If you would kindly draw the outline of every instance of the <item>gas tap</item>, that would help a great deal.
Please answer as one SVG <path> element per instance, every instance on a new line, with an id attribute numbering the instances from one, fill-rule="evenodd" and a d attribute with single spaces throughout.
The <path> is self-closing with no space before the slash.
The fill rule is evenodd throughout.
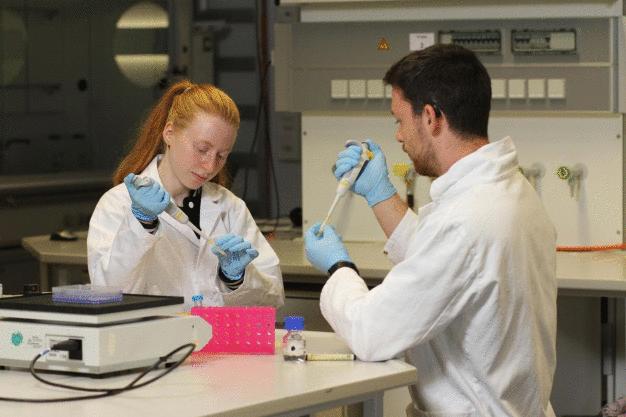
<path id="1" fill-rule="evenodd" d="M 562 180 L 566 180 L 570 188 L 570 196 L 578 201 L 579 196 L 581 183 L 584 175 L 584 169 L 581 165 L 577 164 L 573 167 L 561 166 L 556 169 L 555 174 Z"/>

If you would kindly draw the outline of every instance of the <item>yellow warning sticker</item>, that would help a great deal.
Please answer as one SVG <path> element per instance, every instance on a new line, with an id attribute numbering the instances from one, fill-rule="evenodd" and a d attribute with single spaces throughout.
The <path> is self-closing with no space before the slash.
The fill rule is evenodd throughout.
<path id="1" fill-rule="evenodd" d="M 377 49 L 380 51 L 386 51 L 391 49 L 391 47 L 388 41 L 383 37 L 384 38 L 380 38 L 377 45 Z"/>

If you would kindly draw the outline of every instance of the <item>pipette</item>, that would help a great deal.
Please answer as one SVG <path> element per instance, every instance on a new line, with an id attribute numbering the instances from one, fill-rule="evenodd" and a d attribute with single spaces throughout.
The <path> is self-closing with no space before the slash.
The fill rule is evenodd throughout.
<path id="1" fill-rule="evenodd" d="M 321 236 L 325 227 L 328 223 L 333 212 L 340 198 L 347 193 L 358 177 L 365 165 L 373 156 L 372 152 L 370 151 L 366 142 L 359 142 L 352 140 L 346 142 L 346 147 L 353 145 L 360 146 L 362 151 L 360 161 L 352 169 L 344 174 L 338 183 L 335 197 L 326 216 L 320 226 L 320 227 L 316 235 Z"/>
<path id="2" fill-rule="evenodd" d="M 226 254 L 216 243 L 214 239 L 210 237 L 192 223 L 187 215 L 171 200 L 170 200 L 165 210 L 165 212 L 182 224 L 186 224 L 192 230 L 203 238 L 211 245 L 215 245 L 219 253 L 225 256 Z M 136 176 L 133 181 L 133 184 L 137 187 L 151 186 L 154 182 L 153 178 Z"/>

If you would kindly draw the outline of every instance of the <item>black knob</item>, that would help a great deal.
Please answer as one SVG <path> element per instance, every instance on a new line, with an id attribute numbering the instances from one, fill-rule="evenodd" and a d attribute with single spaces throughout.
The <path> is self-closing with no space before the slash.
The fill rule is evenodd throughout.
<path id="1" fill-rule="evenodd" d="M 80 79 L 77 83 L 77 88 L 80 90 L 78 91 L 83 91 L 87 90 L 87 80 L 85 79 Z"/>
<path id="2" fill-rule="evenodd" d="M 40 285 L 35 283 L 32 283 L 28 284 L 24 284 L 23 289 L 23 296 L 29 296 L 40 295 L 41 293 L 39 286 Z"/>

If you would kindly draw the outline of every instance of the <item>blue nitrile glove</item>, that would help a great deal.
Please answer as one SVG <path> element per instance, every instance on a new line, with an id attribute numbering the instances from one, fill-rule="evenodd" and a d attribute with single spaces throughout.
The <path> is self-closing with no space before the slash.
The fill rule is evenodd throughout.
<path id="1" fill-rule="evenodd" d="M 155 220 L 159 214 L 163 212 L 170 201 L 170 196 L 168 192 L 155 181 L 148 185 L 142 186 L 136 186 L 133 182 L 137 175 L 130 173 L 124 179 L 124 183 L 128 190 L 132 202 L 131 206 L 131 210 L 134 216 L 139 220 L 145 222 L 150 222 Z"/>
<path id="2" fill-rule="evenodd" d="M 368 139 L 367 143 L 370 150 L 374 155 L 372 160 L 368 161 L 361 174 L 352 186 L 352 190 L 358 194 L 365 197 L 370 208 L 380 202 L 391 198 L 397 191 L 390 181 L 385 157 L 379 145 Z M 360 147 L 355 145 L 351 145 L 347 148 L 339 153 L 335 164 L 334 176 L 339 180 L 343 175 L 354 167 L 359 163 L 360 157 L 362 151 Z"/>
<path id="3" fill-rule="evenodd" d="M 224 276 L 234 281 L 238 280 L 243 276 L 246 266 L 259 255 L 258 251 L 252 247 L 251 243 L 240 236 L 229 233 L 214 240 L 216 244 L 211 248 L 212 252 L 218 257 L 220 268 Z M 224 251 L 226 255 L 219 253 L 218 247 Z"/>
<path id="4" fill-rule="evenodd" d="M 337 234 L 334 228 L 330 225 L 326 225 L 322 236 L 317 235 L 321 224 L 318 222 L 308 229 L 304 237 L 305 245 L 305 250 L 307 258 L 312 265 L 323 272 L 327 272 L 335 264 L 340 261 L 352 262 L 352 261 L 341 239 Z"/>

